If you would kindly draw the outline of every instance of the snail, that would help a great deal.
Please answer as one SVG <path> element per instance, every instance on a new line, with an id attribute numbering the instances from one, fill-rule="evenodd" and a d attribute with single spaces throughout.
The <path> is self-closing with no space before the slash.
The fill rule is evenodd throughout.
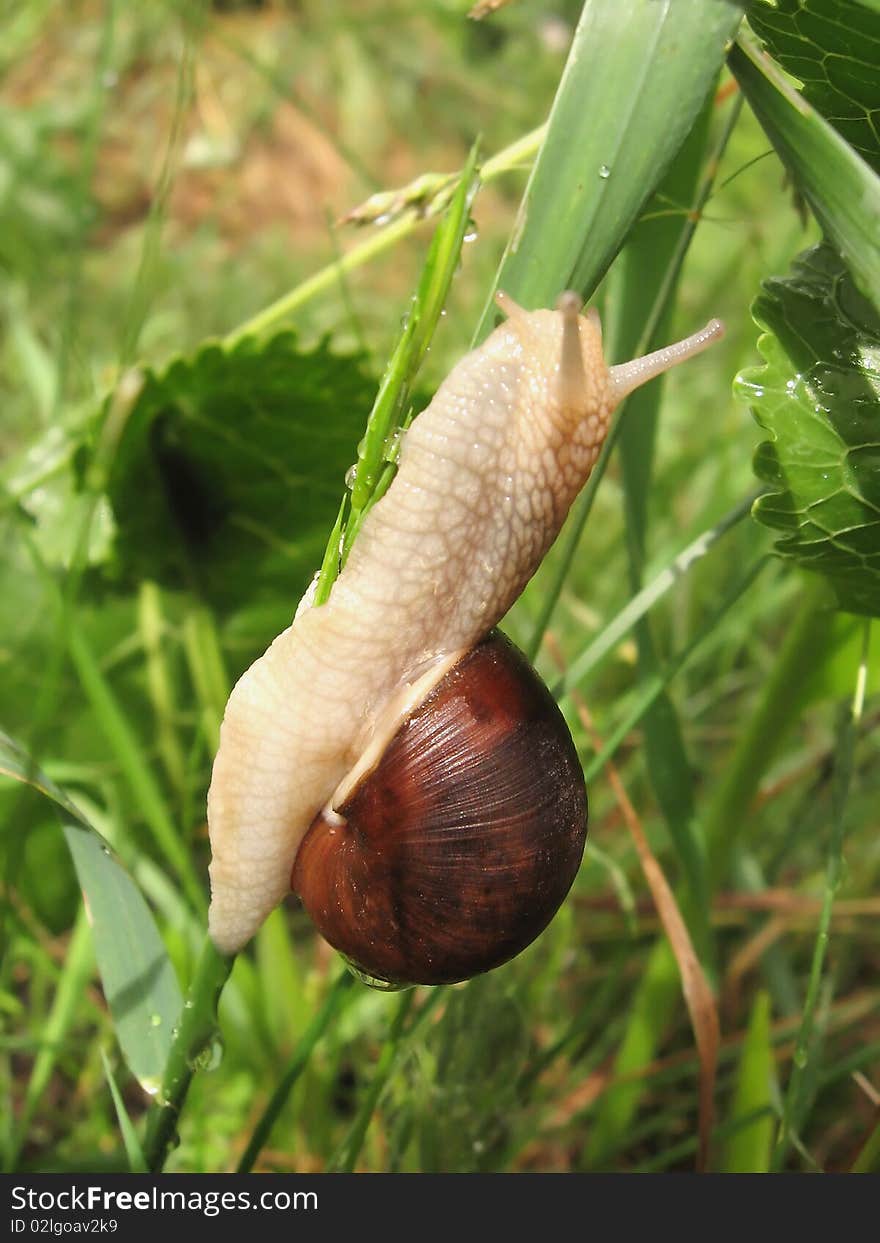
<path id="1" fill-rule="evenodd" d="M 221 953 L 238 952 L 292 887 L 325 938 L 363 972 L 387 983 L 451 983 L 491 969 L 524 949 L 549 923 L 574 881 L 585 843 L 587 808 L 581 765 L 559 708 L 522 655 L 493 629 L 525 586 L 555 538 L 598 456 L 613 410 L 631 390 L 708 345 L 724 331 L 717 319 L 685 340 L 618 367 L 604 365 L 598 316 L 581 312 L 576 294 L 561 294 L 555 310 L 526 311 L 501 292 L 495 298 L 506 318 L 482 344 L 458 363 L 405 435 L 393 484 L 370 511 L 325 604 L 311 608 L 306 597 L 291 624 L 236 683 L 226 708 L 208 798 L 212 895 L 208 931 Z"/>

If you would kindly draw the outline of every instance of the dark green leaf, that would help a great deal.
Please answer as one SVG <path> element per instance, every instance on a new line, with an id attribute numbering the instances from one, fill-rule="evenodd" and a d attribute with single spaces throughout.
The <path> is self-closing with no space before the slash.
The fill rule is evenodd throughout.
<path id="1" fill-rule="evenodd" d="M 772 439 L 759 447 L 755 460 L 756 473 L 775 489 L 754 504 L 757 520 L 786 533 L 776 547 L 806 568 L 824 573 L 834 588 L 841 607 L 853 612 L 880 616 L 880 317 L 857 289 L 833 248 L 823 244 L 802 255 L 789 278 L 769 280 L 753 307 L 753 317 L 765 331 L 758 344 L 767 365 L 746 372 L 738 378 L 738 389 Z"/>
<path id="2" fill-rule="evenodd" d="M 113 567 L 124 580 L 150 578 L 170 586 L 190 586 L 224 613 L 236 605 L 245 592 L 250 603 L 271 599 L 280 592 L 294 604 L 310 575 L 320 565 L 326 533 L 338 509 L 340 489 L 375 389 L 358 356 L 339 357 L 324 342 L 310 352 L 301 352 L 293 334 L 287 331 L 263 342 L 248 337 L 229 349 L 211 343 L 190 359 L 177 358 L 163 373 L 149 372 L 122 434 L 107 488 L 117 525 Z"/>
<path id="3" fill-rule="evenodd" d="M 764 0 L 750 8 L 749 23 L 771 53 L 787 72 L 800 80 L 804 97 L 820 112 L 876 172 L 880 170 L 880 14 L 869 11 L 854 0 L 774 0 L 773 5 Z"/>
<path id="4" fill-rule="evenodd" d="M 863 292 L 880 307 L 880 250 L 876 244 L 880 230 L 880 179 L 871 168 L 794 87 L 773 59 L 747 41 L 741 41 L 729 53 L 729 64 L 755 114 L 812 209 L 825 234 L 845 260 Z"/>

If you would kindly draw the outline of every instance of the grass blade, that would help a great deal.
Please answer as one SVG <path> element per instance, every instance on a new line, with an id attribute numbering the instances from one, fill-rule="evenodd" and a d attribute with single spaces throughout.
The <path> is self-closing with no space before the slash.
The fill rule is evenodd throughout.
<path id="1" fill-rule="evenodd" d="M 615 1079 L 625 1078 L 648 1063 L 654 1055 L 658 1033 L 666 1028 L 674 1012 L 676 996 L 676 964 L 667 941 L 658 941 L 652 951 L 636 992 L 626 1032 L 614 1064 Z M 697 635 L 663 669 L 642 682 L 636 701 L 585 770 L 587 785 L 604 768 L 618 747 L 701 643 L 714 632 L 720 620 L 750 586 L 768 561 L 762 558 L 739 580 Z M 616 1150 L 636 1111 L 644 1088 L 636 1079 L 614 1084 L 603 1100 L 599 1117 L 587 1145 L 586 1158 L 591 1169 L 601 1165 L 609 1153 Z"/>
<path id="2" fill-rule="evenodd" d="M 861 1150 L 851 1170 L 852 1173 L 877 1173 L 880 1169 L 880 1119 Z"/>
<path id="3" fill-rule="evenodd" d="M 125 1149 L 130 1171 L 134 1173 L 147 1173 L 146 1163 L 139 1139 L 130 1118 L 117 1084 L 106 1052 L 102 1048 L 101 1057 L 106 1079 L 110 1090 Z"/>
<path id="4" fill-rule="evenodd" d="M 33 787 L 55 802 L 62 814 L 63 829 L 84 896 L 103 988 L 124 1056 L 143 1088 L 152 1094 L 157 1090 L 181 1010 L 182 998 L 175 974 L 149 908 L 132 879 L 111 854 L 105 842 L 64 792 L 39 771 L 12 741 L 0 735 L 0 771 Z"/>
<path id="5" fill-rule="evenodd" d="M 667 662 L 661 669 L 640 684 L 640 689 L 633 704 L 608 738 L 602 750 L 585 769 L 585 778 L 588 784 L 597 774 L 667 686 L 692 656 L 700 645 L 710 636 L 721 619 L 737 602 L 768 562 L 763 559 L 754 564 L 733 586 L 718 606 L 711 614 L 697 635 Z M 565 676 L 566 691 L 573 689 L 570 684 L 570 675 Z"/>
<path id="6" fill-rule="evenodd" d="M 560 291 L 570 286 L 585 294 L 594 290 L 639 213 L 690 130 L 721 65 L 726 46 L 740 22 L 743 6 L 726 0 L 700 0 L 686 5 L 665 0 L 587 0 L 578 24 L 543 143 L 524 196 L 519 216 L 498 275 L 498 283 L 527 307 L 551 305 Z M 494 321 L 494 306 L 488 302 L 477 336 L 484 337 Z"/>
<path id="7" fill-rule="evenodd" d="M 842 878 L 843 862 L 843 839 L 847 801 L 852 776 L 855 746 L 863 711 L 868 667 L 870 622 L 865 622 L 863 652 L 851 705 L 842 723 L 838 737 L 834 780 L 832 789 L 831 830 L 827 859 L 823 901 L 813 954 L 809 980 L 790 1078 L 785 1097 L 782 1123 L 778 1134 L 775 1158 L 777 1165 L 781 1163 L 790 1141 L 797 1139 L 807 1108 L 810 1082 L 815 1078 L 815 1068 L 811 1066 L 813 1032 L 822 983 L 834 899 Z"/>
<path id="8" fill-rule="evenodd" d="M 692 209 L 681 216 L 660 215 L 641 221 L 633 232 L 612 277 L 611 305 L 618 312 L 607 326 L 611 358 L 634 357 L 659 347 L 667 339 L 679 272 L 739 109 L 733 107 L 720 143 L 709 162 L 709 173 L 699 182 L 710 110 L 705 109 L 660 187 L 655 203 L 691 204 Z M 646 767 L 686 881 L 685 914 L 702 956 L 709 954 L 710 941 L 708 901 L 703 844 L 696 824 L 692 773 L 677 712 L 671 698 L 664 692 L 643 719 Z M 620 459 L 624 495 L 630 580 L 634 593 L 642 587 L 655 444 L 663 385 L 662 380 L 630 395 L 620 436 Z M 636 624 L 639 676 L 648 678 L 660 665 L 649 616 Z M 645 304 L 653 306 L 646 331 Z"/>
<path id="9" fill-rule="evenodd" d="M 759 992 L 755 998 L 739 1062 L 735 1089 L 730 1111 L 732 1123 L 744 1122 L 751 1115 L 754 1121 L 734 1131 L 728 1139 L 719 1168 L 722 1173 L 766 1173 L 769 1169 L 774 1125 L 772 1109 L 774 1098 L 775 1065 L 770 1035 L 770 998 L 766 992 Z"/>
<path id="10" fill-rule="evenodd" d="M 307 1065 L 315 1046 L 338 1013 L 355 981 L 355 977 L 347 969 L 336 980 L 329 992 L 322 1007 L 315 1015 L 298 1044 L 268 1103 L 261 1116 L 239 1161 L 236 1172 L 242 1174 L 251 1172 L 256 1161 L 288 1099 L 293 1088 Z"/>
<path id="11" fill-rule="evenodd" d="M 631 598 L 629 602 L 576 659 L 571 661 L 565 674 L 553 688 L 554 695 L 559 698 L 575 685 L 580 685 L 627 633 L 682 576 L 699 560 L 708 553 L 718 540 L 749 513 L 754 499 L 749 497 L 742 501 L 712 527 L 701 533 L 679 554 L 644 588 Z"/>
<path id="12" fill-rule="evenodd" d="M 179 1018 L 182 1000 L 177 980 L 154 921 L 137 887 L 93 832 L 77 824 L 65 824 L 64 832 L 84 895 L 95 942 L 95 953 L 105 993 L 123 1053 L 133 1072 L 146 1091 L 155 1094 L 170 1046 L 173 1029 Z"/>
<path id="13" fill-rule="evenodd" d="M 315 592 L 314 603 L 319 604 L 325 601 L 339 568 L 343 564 L 368 511 L 390 483 L 396 458 L 393 437 L 400 428 L 406 426 L 407 407 L 416 375 L 438 324 L 459 260 L 470 217 L 470 207 L 479 184 L 474 147 L 464 169 L 458 187 L 442 220 L 436 230 L 402 331 L 385 371 L 358 450 L 358 459 L 341 549 L 336 525 L 331 533 Z"/>
<path id="14" fill-rule="evenodd" d="M 221 956 L 207 936 L 188 991 L 181 1019 L 175 1031 L 164 1067 L 161 1083 L 154 1106 L 147 1120 L 144 1149 L 148 1169 L 154 1173 L 161 1170 L 173 1141 L 177 1124 L 193 1075 L 200 1068 L 217 1030 L 217 1002 L 233 965 L 234 958 Z"/>
<path id="15" fill-rule="evenodd" d="M 393 1068 L 401 1040 L 406 1019 L 412 1007 L 416 994 L 413 988 L 400 996 L 397 1008 L 371 1082 L 349 1133 L 330 1163 L 329 1169 L 333 1172 L 351 1173 L 354 1169 L 376 1106 Z M 439 990 L 434 990 L 433 997 L 438 999 L 441 994 Z"/>
<path id="16" fill-rule="evenodd" d="M 157 845 L 163 856 L 180 877 L 195 911 L 203 911 L 206 907 L 204 892 L 196 874 L 192 856 L 187 850 L 169 813 L 162 793 L 140 743 L 133 734 L 131 727 L 82 630 L 71 616 L 68 620 L 68 648 L 81 684 L 101 725 L 108 743 L 125 775 Z"/>
<path id="17" fill-rule="evenodd" d="M 804 699 L 804 671 L 820 664 L 829 646 L 833 631 L 834 613 L 828 605 L 828 590 L 821 581 L 809 583 L 787 632 L 774 665 L 765 679 L 758 702 L 738 737 L 735 749 L 714 787 L 713 796 L 705 812 L 705 827 L 710 867 L 710 881 L 715 887 L 727 876 L 733 852 L 739 841 L 748 840 L 749 810 L 760 781 L 790 730 L 798 720 Z"/>
<path id="18" fill-rule="evenodd" d="M 94 961 L 88 924 L 85 913 L 81 910 L 75 923 L 68 945 L 62 974 L 44 1028 L 44 1042 L 37 1053 L 29 1078 L 20 1115 L 13 1130 L 5 1162 L 7 1170 L 14 1169 L 39 1104 L 48 1086 L 57 1063 L 60 1051 L 73 1025 L 80 1000 L 92 974 Z"/>
<path id="19" fill-rule="evenodd" d="M 640 865 L 680 974 L 682 991 L 688 1011 L 700 1062 L 699 1113 L 697 1171 L 704 1172 L 708 1169 L 709 1148 L 714 1112 L 714 1096 L 720 1038 L 718 1013 L 712 989 L 700 963 L 678 904 L 660 864 L 650 846 L 640 819 L 613 764 L 607 766 L 608 778 L 636 849 Z M 573 699 L 580 718 L 597 751 L 603 747 L 589 712 L 579 694 L 575 691 Z"/>

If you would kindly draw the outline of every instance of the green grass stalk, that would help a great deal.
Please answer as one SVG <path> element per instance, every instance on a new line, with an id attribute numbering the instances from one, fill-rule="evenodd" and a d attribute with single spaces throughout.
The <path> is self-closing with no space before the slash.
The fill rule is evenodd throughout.
<path id="1" fill-rule="evenodd" d="M 404 1031 L 404 1026 L 416 996 L 415 989 L 409 989 L 398 998 L 398 1005 L 371 1082 L 363 1098 L 357 1115 L 347 1136 L 329 1163 L 329 1172 L 350 1173 L 354 1170 L 369 1126 L 379 1100 L 393 1069 Z M 435 989 L 435 997 L 440 995 Z"/>
<path id="2" fill-rule="evenodd" d="M 152 1173 L 161 1172 L 175 1138 L 177 1125 L 193 1076 L 210 1050 L 217 1033 L 217 1005 L 220 994 L 233 966 L 234 958 L 219 954 L 210 939 L 206 938 L 185 1000 L 180 1022 L 175 1032 L 157 1099 L 147 1118 L 143 1149 L 148 1168 Z"/>
<path id="3" fill-rule="evenodd" d="M 74 1023 L 81 998 L 94 968 L 92 937 L 85 908 L 81 905 L 69 942 L 62 972 L 43 1031 L 43 1041 L 33 1064 L 28 1082 L 20 1115 L 16 1124 L 5 1163 L 7 1171 L 14 1170 L 38 1106 L 48 1086 L 62 1050 Z"/>
<path id="4" fill-rule="evenodd" d="M 777 658 L 749 720 L 738 736 L 733 754 L 712 786 L 713 795 L 704 814 L 711 883 L 714 889 L 727 877 L 734 849 L 740 841 L 748 843 L 749 811 L 761 780 L 789 731 L 798 719 L 803 696 L 804 670 L 815 668 L 820 663 L 832 637 L 834 611 L 829 605 L 828 592 L 822 580 L 811 576 L 792 621 L 789 625 Z"/>
<path id="5" fill-rule="evenodd" d="M 205 910 L 205 893 L 196 873 L 193 857 L 186 848 L 168 811 L 163 795 L 139 741 L 135 736 L 123 711 L 84 633 L 71 616 L 68 621 L 67 642 L 69 652 L 81 685 L 95 712 L 111 751 L 115 756 L 127 780 L 156 843 L 163 856 L 179 876 L 194 910 Z"/>
<path id="6" fill-rule="evenodd" d="M 316 1045 L 344 1004 L 356 979 L 348 970 L 344 970 L 332 985 L 322 1006 L 314 1016 L 293 1053 L 275 1089 L 257 1123 L 236 1168 L 236 1173 L 243 1174 L 251 1172 L 261 1150 L 267 1141 L 274 1125 L 284 1108 L 292 1090 L 306 1067 Z"/>
<path id="7" fill-rule="evenodd" d="M 219 744 L 220 726 L 230 690 L 230 682 L 226 669 L 215 616 L 204 604 L 197 602 L 188 609 L 183 625 L 184 650 L 198 701 L 202 734 L 210 753 L 214 755 Z"/>
<path id="8" fill-rule="evenodd" d="M 335 287 L 343 276 L 362 267 L 397 245 L 424 224 L 427 216 L 433 216 L 436 212 L 410 208 L 401 215 L 333 262 L 327 265 L 227 334 L 223 341 L 224 346 L 231 347 L 247 336 L 264 334 L 286 319 L 314 298 Z M 481 180 L 484 184 L 521 167 L 524 162 L 534 158 L 547 128 L 542 126 L 521 137 L 484 162 L 479 171 Z M 444 196 L 455 186 L 464 174 L 466 166 L 451 176 L 443 191 Z"/>
<path id="9" fill-rule="evenodd" d="M 851 1173 L 880 1173 L 880 1119 L 877 1124 L 861 1150 L 851 1169 Z"/>
<path id="10" fill-rule="evenodd" d="M 563 677 L 553 685 L 553 693 L 559 699 L 576 686 L 582 685 L 583 681 L 618 644 L 633 627 L 692 567 L 696 562 L 704 557 L 720 539 L 749 513 L 754 498 L 750 496 L 740 502 L 709 529 L 702 532 L 640 591 L 632 597 L 625 607 L 613 618 L 580 655 L 570 662 Z"/>
<path id="11" fill-rule="evenodd" d="M 815 1076 L 811 1063 L 814 1054 L 813 1037 L 827 951 L 834 900 L 841 881 L 843 865 L 843 845 L 847 803 L 852 779 L 855 747 L 863 712 L 867 678 L 870 632 L 870 620 L 865 620 L 863 649 L 851 705 L 843 720 L 838 734 L 831 805 L 831 830 L 828 849 L 823 897 L 800 1028 L 797 1038 L 792 1071 L 785 1096 L 782 1122 L 777 1135 L 774 1164 L 777 1169 L 783 1164 L 790 1142 L 798 1138 L 809 1102 L 810 1086 Z"/>

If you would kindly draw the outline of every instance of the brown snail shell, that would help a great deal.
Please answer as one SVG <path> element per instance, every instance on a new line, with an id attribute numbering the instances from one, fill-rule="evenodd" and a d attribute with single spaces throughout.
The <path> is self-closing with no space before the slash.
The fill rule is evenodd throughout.
<path id="1" fill-rule="evenodd" d="M 492 969 L 519 953 L 545 929 L 570 889 L 583 855 L 587 823 L 587 801 L 581 765 L 560 708 L 522 654 L 500 632 L 493 632 L 455 664 L 399 728 L 378 763 L 335 811 L 317 815 L 297 852 L 291 882 L 323 937 L 369 976 L 393 983 L 450 984 Z"/>

